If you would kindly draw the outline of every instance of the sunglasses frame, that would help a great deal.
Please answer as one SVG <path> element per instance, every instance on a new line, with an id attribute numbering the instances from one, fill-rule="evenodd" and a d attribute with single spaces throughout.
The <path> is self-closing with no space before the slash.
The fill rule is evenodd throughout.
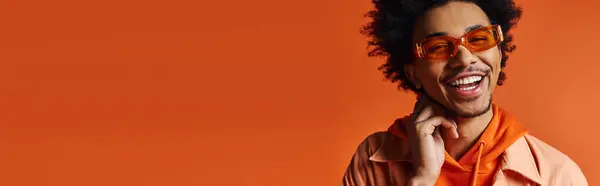
<path id="1" fill-rule="evenodd" d="M 417 58 L 422 59 L 424 58 L 433 60 L 438 59 L 447 59 L 455 56 L 457 52 L 460 44 L 461 45 L 465 46 L 469 51 L 474 52 L 478 52 L 482 51 L 487 50 L 501 43 L 504 39 L 503 33 L 500 25 L 495 24 L 475 29 L 468 32 L 459 38 L 455 38 L 450 36 L 439 36 L 428 38 L 420 42 L 416 43 L 414 48 Z M 424 53 L 422 44 L 435 39 L 445 39 L 450 41 L 454 44 L 454 48 L 452 52 L 449 56 L 446 56 L 434 58 L 426 58 Z M 493 33 L 497 31 L 496 43 L 488 48 L 477 50 L 472 48 L 467 42 L 466 38 L 480 30 L 488 30 Z"/>

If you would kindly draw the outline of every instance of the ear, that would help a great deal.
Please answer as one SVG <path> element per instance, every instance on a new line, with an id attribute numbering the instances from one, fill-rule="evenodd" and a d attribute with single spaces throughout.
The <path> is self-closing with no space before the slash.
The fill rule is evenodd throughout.
<path id="1" fill-rule="evenodd" d="M 416 67 L 414 63 L 410 63 L 405 65 L 404 70 L 406 76 L 417 89 L 421 89 L 422 87 L 421 81 L 420 81 L 416 75 Z"/>

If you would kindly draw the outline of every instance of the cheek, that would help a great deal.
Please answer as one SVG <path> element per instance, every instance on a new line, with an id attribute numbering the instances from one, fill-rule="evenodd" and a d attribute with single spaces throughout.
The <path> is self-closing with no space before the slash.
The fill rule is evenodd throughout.
<path id="1" fill-rule="evenodd" d="M 445 62 L 434 62 L 436 63 L 423 64 L 418 66 L 417 71 L 417 75 L 421 81 L 425 86 L 431 86 L 438 83 L 438 79 L 439 79 L 443 72 Z"/>
<path id="2" fill-rule="evenodd" d="M 482 62 L 492 70 L 492 72 L 491 77 L 493 82 L 496 82 L 498 80 L 501 69 L 501 55 L 500 51 L 497 47 L 478 54 L 477 55 Z"/>
<path id="3" fill-rule="evenodd" d="M 493 73 L 499 73 L 499 72 L 501 65 L 501 54 L 498 48 L 496 47 L 497 48 L 493 48 L 481 53 L 477 54 L 478 58 L 488 66 L 492 69 Z"/>

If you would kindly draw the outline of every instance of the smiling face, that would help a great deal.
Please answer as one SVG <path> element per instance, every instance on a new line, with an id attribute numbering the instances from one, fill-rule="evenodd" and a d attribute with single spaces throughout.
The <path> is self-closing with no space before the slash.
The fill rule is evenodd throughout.
<path id="1" fill-rule="evenodd" d="M 463 45 L 458 45 L 455 55 L 446 59 L 418 59 L 413 63 L 407 66 L 407 74 L 413 84 L 418 88 L 424 89 L 431 98 L 441 104 L 451 113 L 459 117 L 468 118 L 476 117 L 485 113 L 490 110 L 492 95 L 497 83 L 501 67 L 501 54 L 499 48 L 495 46 L 483 51 L 473 52 Z M 488 17 L 477 5 L 465 2 L 450 2 L 444 5 L 430 9 L 415 22 L 415 27 L 413 39 L 417 43 L 436 36 L 447 36 L 459 38 L 471 31 L 490 25 Z"/>

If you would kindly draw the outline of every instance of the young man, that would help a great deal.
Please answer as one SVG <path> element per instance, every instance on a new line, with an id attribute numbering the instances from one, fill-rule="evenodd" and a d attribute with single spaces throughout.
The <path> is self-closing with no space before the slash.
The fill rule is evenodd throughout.
<path id="1" fill-rule="evenodd" d="M 399 83 L 402 88 L 416 92 L 418 97 L 413 113 L 397 120 L 390 126 L 388 131 L 372 134 L 360 144 L 344 175 L 342 186 L 454 185 L 458 186 L 475 185 L 533 185 L 556 186 L 586 186 L 587 182 L 579 167 L 567 156 L 529 134 L 522 124 L 491 101 L 496 85 L 501 85 L 506 78 L 502 70 L 506 63 L 508 56 L 514 49 L 509 31 L 518 21 L 522 11 L 510 0 L 481 0 L 459 1 L 429 0 L 372 0 L 376 8 L 368 14 L 373 20 L 362 31 L 372 39 L 369 44 L 375 48 L 370 52 L 370 56 L 387 56 L 387 61 L 381 68 L 389 80 Z"/>

